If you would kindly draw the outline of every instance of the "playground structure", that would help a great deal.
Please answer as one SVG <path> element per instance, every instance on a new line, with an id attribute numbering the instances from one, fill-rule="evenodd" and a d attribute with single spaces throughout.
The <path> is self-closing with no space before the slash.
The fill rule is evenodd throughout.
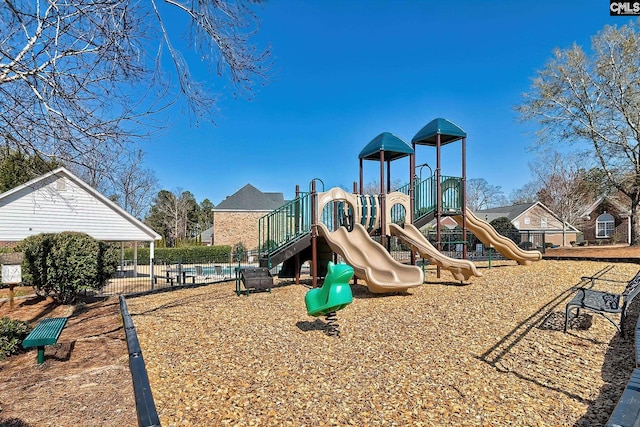
<path id="1" fill-rule="evenodd" d="M 417 133 L 410 145 L 394 135 L 387 132 L 378 135 L 360 153 L 360 181 L 359 190 L 354 182 L 353 194 L 338 188 L 318 191 L 317 185 L 325 186 L 320 179 L 311 180 L 309 192 L 301 192 L 297 186 L 295 199 L 261 218 L 259 222 L 260 266 L 272 268 L 281 263 L 280 277 L 299 278 L 301 263 L 311 261 L 311 274 L 314 288 L 318 277 L 326 276 L 326 265 L 337 253 L 354 269 L 355 277 L 364 280 L 370 291 L 377 293 L 405 291 L 424 282 L 424 271 L 415 265 L 415 251 L 436 265 L 438 278 L 442 269 L 449 270 L 456 280 L 463 281 L 481 275 L 471 261 L 466 260 L 466 242 L 463 242 L 463 260 L 451 258 L 441 253 L 440 226 L 436 227 L 436 245 L 431 245 L 418 229 L 434 219 L 439 225 L 443 216 L 451 216 L 461 226 L 464 237 L 468 228 L 488 247 L 495 248 L 504 256 L 525 265 L 542 258 L 539 251 L 523 251 L 510 240 L 500 235 L 487 223 L 479 219 L 465 207 L 466 157 L 466 133 L 450 121 L 440 118 L 430 122 Z M 441 175 L 441 146 L 462 140 L 462 177 Z M 415 156 L 416 144 L 436 147 L 436 169 L 424 179 L 414 171 L 428 164 L 416 166 Z M 363 160 L 371 160 L 380 162 L 380 193 L 372 195 L 363 194 Z M 409 156 L 409 183 L 391 193 L 390 162 Z M 391 234 L 398 237 L 412 247 L 410 265 L 397 262 L 388 252 Z M 373 240 L 371 236 L 379 236 L 380 243 Z"/>

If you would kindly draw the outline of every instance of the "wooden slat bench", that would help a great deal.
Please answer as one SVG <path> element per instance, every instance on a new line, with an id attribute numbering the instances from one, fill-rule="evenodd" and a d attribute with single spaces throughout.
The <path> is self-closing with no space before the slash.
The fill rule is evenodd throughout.
<path id="1" fill-rule="evenodd" d="M 621 282 L 614 280 L 604 279 L 596 277 L 583 277 L 582 280 L 590 280 L 592 286 L 588 288 L 582 287 L 576 288 L 576 294 L 573 298 L 566 306 L 566 312 L 564 332 L 567 331 L 571 310 L 575 310 L 575 317 L 578 317 L 580 309 L 586 309 L 601 315 L 613 324 L 624 338 L 624 324 L 626 319 L 628 307 L 632 301 L 640 292 L 640 270 L 627 284 L 623 292 L 619 294 L 601 291 L 592 289 L 596 281 Z M 620 320 L 619 325 L 606 314 L 620 314 Z"/>
<path id="2" fill-rule="evenodd" d="M 47 345 L 52 345 L 56 343 L 67 321 L 67 318 L 44 318 L 39 323 L 23 341 L 22 344 L 23 348 L 37 347 L 37 363 L 41 365 L 44 361 L 44 347 Z"/>

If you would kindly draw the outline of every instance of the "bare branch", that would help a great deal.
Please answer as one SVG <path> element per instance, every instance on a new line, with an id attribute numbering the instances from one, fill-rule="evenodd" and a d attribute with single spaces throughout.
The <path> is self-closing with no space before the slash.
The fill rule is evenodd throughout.
<path id="1" fill-rule="evenodd" d="M 633 214 L 640 203 L 640 37 L 633 22 L 619 28 L 607 26 L 592 39 L 592 53 L 588 56 L 578 45 L 565 50 L 556 49 L 553 57 L 538 74 L 529 93 L 525 95 L 524 102 L 516 107 L 523 121 L 532 121 L 540 126 L 537 133 L 539 146 L 553 144 L 589 144 L 591 156 L 605 173 L 612 185 L 631 200 L 631 209 Z M 636 217 L 632 225 L 632 242 L 640 243 Z"/>

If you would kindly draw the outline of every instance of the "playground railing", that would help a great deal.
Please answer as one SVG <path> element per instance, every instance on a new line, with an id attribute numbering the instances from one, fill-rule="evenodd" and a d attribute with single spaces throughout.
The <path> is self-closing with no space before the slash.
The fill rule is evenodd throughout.
<path id="1" fill-rule="evenodd" d="M 301 236 L 310 232 L 311 228 L 311 193 L 300 193 L 299 197 L 289 202 L 260 218 L 258 224 L 258 246 L 261 258 L 269 256 L 284 246 L 294 241 Z"/>
<path id="2" fill-rule="evenodd" d="M 414 211 L 413 216 L 415 221 L 435 210 L 437 204 L 435 178 L 433 175 L 421 180 L 419 179 L 414 182 Z M 454 211 L 458 212 L 462 210 L 462 177 L 444 176 L 440 176 L 442 200 L 441 198 L 441 204 L 443 211 Z M 399 218 L 403 218 L 400 212 L 392 211 L 392 222 L 401 222 Z M 410 184 L 407 184 L 396 190 L 405 194 L 409 194 Z"/>

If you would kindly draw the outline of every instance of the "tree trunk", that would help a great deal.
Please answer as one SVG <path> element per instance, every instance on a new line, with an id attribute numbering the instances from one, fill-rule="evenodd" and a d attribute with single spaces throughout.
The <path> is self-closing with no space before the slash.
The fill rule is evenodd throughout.
<path id="1" fill-rule="evenodd" d="M 640 204 L 640 200 L 633 199 L 631 205 L 631 214 L 629 219 L 630 223 L 630 245 L 635 246 L 640 245 L 640 239 L 638 235 L 637 235 L 639 228 L 637 223 L 638 221 L 637 209 L 639 204 Z"/>

